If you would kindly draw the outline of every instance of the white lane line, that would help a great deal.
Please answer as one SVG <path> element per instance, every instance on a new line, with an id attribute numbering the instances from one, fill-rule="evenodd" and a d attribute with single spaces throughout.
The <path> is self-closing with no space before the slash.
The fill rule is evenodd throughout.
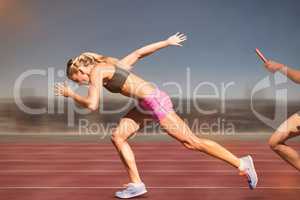
<path id="1" fill-rule="evenodd" d="M 22 150 L 22 151 L 27 150 L 71 150 L 111 150 L 115 151 L 116 150 L 112 147 L 83 147 L 79 146 L 61 147 L 1 147 L 0 145 L 0 149 L 3 150 L 11 151 Z M 161 145 L 163 146 L 155 147 L 138 147 L 132 146 L 133 149 L 140 150 L 186 150 L 186 148 L 175 147 L 171 147 L 165 146 Z M 234 146 L 236 147 L 228 146 L 224 145 L 226 148 L 234 150 L 270 150 L 270 149 L 267 145 L 262 147 L 260 147 L 254 146 L 256 147 L 251 147 L 245 146 L 247 147 L 239 146 Z M 293 147 L 299 150 L 300 146 L 290 145 Z"/>
<path id="2" fill-rule="evenodd" d="M 13 173 L 125 173 L 125 170 L 75 170 L 36 170 L 33 169 L 29 170 L 0 170 L 0 174 Z M 227 173 L 232 174 L 232 173 L 236 174 L 238 172 L 235 170 L 142 170 L 142 173 Z M 286 173 L 299 174 L 299 172 L 295 170 L 257 170 L 257 172 L 264 173 Z"/>
<path id="3" fill-rule="evenodd" d="M 0 187 L 0 190 L 17 189 L 119 189 L 123 187 L 113 186 L 64 186 L 14 186 L 16 187 L 13 186 L 9 187 Z M 182 186 L 151 186 L 146 188 L 151 189 L 245 189 L 249 190 L 249 188 L 247 187 L 242 187 L 236 186 L 238 187 L 230 186 Z M 262 189 L 281 190 L 300 190 L 300 186 L 292 186 L 288 187 L 282 186 L 263 186 L 255 188 L 258 189 Z"/>
<path id="4" fill-rule="evenodd" d="M 10 155 L 10 156 L 21 155 L 54 155 L 59 156 L 78 155 L 106 155 L 110 156 L 117 155 L 117 153 L 116 151 L 106 152 L 78 152 L 74 150 L 74 152 L 29 152 L 16 152 L 4 153 L 0 153 L 0 157 L 2 157 Z M 139 152 L 138 150 L 134 152 L 137 155 L 172 155 L 183 156 L 190 155 L 194 155 L 198 154 L 194 152 L 191 154 L 190 152 L 192 151 L 176 152 L 167 152 L 163 150 L 158 152 Z M 250 155 L 267 155 L 265 156 L 276 155 L 270 151 L 271 152 L 265 153 L 265 151 L 263 152 L 249 152 Z M 247 152 L 243 153 L 246 154 L 247 154 Z"/>
<path id="5" fill-rule="evenodd" d="M 122 161 L 118 159 L 71 159 L 65 160 L 57 159 L 53 160 L 33 159 L 6 159 L 8 160 L 2 159 L 4 160 L 0 160 L 0 163 L 13 162 L 25 162 L 44 163 L 75 163 L 80 162 L 78 163 L 87 162 L 116 162 L 118 163 Z M 181 163 L 200 162 L 213 162 L 222 163 L 222 161 L 215 159 L 216 160 L 200 159 L 183 160 L 177 159 L 166 159 L 162 160 L 158 159 L 146 159 L 142 160 L 135 160 L 139 163 L 146 162 L 174 162 Z M 279 159 L 256 159 L 255 162 L 260 162 L 281 163 L 285 163 L 285 162 Z"/>
<path id="6" fill-rule="evenodd" d="M 3 150 L 25 150 L 23 149 L 30 150 L 37 150 L 35 149 L 44 150 L 61 150 L 74 149 L 74 148 L 78 149 L 97 150 L 116 150 L 112 147 L 100 147 L 102 146 L 97 147 L 93 147 L 75 146 L 55 147 L 56 146 L 42 147 L 37 146 L 35 147 L 4 147 L 0 145 L 0 149 Z M 163 146 L 151 147 L 137 147 L 133 145 L 132 144 L 132 148 L 142 150 L 162 149 L 170 149 L 181 150 L 186 148 L 182 148 L 178 147 L 179 145 L 176 147 Z M 261 147 L 255 146 L 252 147 L 248 146 L 229 146 L 223 145 L 227 147 L 227 148 L 234 149 L 246 149 L 259 150 L 264 149 L 262 150 L 270 149 L 268 145 L 262 146 Z M 297 148 L 297 147 L 300 148 L 299 146 L 295 146 Z M 294 146 L 294 145 L 292 145 L 290 146 Z"/>

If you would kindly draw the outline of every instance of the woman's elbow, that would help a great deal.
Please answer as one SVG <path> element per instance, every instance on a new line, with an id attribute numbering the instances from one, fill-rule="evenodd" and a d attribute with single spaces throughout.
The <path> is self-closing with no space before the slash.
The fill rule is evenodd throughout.
<path id="1" fill-rule="evenodd" d="M 136 59 L 141 59 L 144 55 L 145 53 L 141 50 L 139 49 L 135 51 L 134 50 L 133 54 Z"/>

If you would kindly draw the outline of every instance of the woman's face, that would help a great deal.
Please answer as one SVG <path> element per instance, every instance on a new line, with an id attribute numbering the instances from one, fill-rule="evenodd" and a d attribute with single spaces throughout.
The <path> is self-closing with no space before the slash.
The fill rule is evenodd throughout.
<path id="1" fill-rule="evenodd" d="M 72 80 L 76 82 L 80 85 L 84 84 L 88 84 L 89 82 L 89 75 L 84 73 L 80 70 L 78 72 L 73 74 L 71 78 Z"/>

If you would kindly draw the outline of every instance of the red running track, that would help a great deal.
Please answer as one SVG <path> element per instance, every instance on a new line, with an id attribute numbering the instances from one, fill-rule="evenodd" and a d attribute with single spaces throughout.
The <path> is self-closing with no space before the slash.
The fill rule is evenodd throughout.
<path id="1" fill-rule="evenodd" d="M 199 199 L 203 200 L 222 199 L 228 200 L 243 199 L 251 200 L 264 199 L 283 200 L 295 199 L 299 200 L 300 194 L 300 173 L 285 163 L 263 143 L 253 142 L 231 142 L 223 145 L 240 157 L 249 153 L 253 156 L 259 176 L 258 188 L 253 191 L 249 190 L 245 178 L 237 176 L 237 170 L 226 164 L 202 153 L 187 150 L 177 143 L 156 143 L 150 142 L 148 143 L 136 143 L 132 145 L 135 152 L 138 165 L 143 180 L 146 184 L 149 192 L 139 199 L 171 200 L 188 199 Z M 113 193 L 120 188 L 123 184 L 128 182 L 127 176 L 115 150 L 111 144 L 89 143 L 28 144 L 0 144 L 0 200 L 47 200 L 68 199 L 77 200 L 81 199 L 96 200 L 114 199 Z M 291 145 L 300 151 L 300 145 L 295 143 Z"/>

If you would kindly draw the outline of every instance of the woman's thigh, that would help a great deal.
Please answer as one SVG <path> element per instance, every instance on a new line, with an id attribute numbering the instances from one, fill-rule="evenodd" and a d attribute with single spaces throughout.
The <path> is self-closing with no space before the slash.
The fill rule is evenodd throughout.
<path id="1" fill-rule="evenodd" d="M 284 122 L 281 124 L 272 136 L 270 140 L 271 144 L 273 142 L 277 143 L 284 142 L 288 139 L 294 137 L 299 136 L 300 134 L 300 115 L 297 113 L 296 113 L 291 116 Z"/>
<path id="2" fill-rule="evenodd" d="M 195 137 L 194 132 L 193 134 L 189 127 L 184 120 L 182 120 L 174 111 L 169 113 L 168 113 L 163 119 L 159 121 L 160 125 L 162 128 L 164 130 L 172 137 L 180 141 L 186 141 L 188 138 Z"/>

